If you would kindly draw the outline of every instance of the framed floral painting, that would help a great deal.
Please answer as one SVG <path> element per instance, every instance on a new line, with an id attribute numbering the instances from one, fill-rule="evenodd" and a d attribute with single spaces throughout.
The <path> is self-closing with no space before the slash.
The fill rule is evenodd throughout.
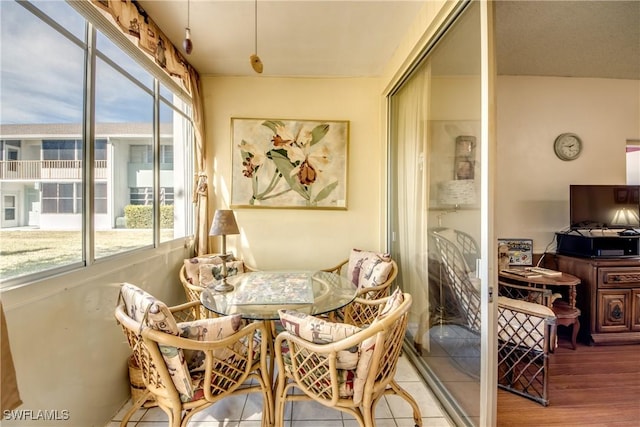
<path id="1" fill-rule="evenodd" d="M 231 207 L 343 209 L 347 209 L 347 160 L 349 129 L 349 121 L 286 120 L 274 119 L 231 118 L 232 145 L 232 164 Z"/>

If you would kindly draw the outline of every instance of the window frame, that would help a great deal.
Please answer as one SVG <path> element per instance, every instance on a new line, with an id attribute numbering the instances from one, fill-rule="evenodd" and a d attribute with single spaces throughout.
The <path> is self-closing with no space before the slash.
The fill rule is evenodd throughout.
<path id="1" fill-rule="evenodd" d="M 160 165 L 169 149 L 172 159 L 176 148 L 173 144 L 169 147 L 160 145 L 160 104 L 165 103 L 173 113 L 180 116 L 179 120 L 187 120 L 184 126 L 194 128 L 190 96 L 160 68 L 141 52 L 117 29 L 89 3 L 66 0 L 67 4 L 79 13 L 85 20 L 85 40 L 70 32 L 35 4 L 28 1 L 15 1 L 21 6 L 63 37 L 75 44 L 84 52 L 85 77 L 83 99 L 83 126 L 80 140 L 71 138 L 62 141 L 80 143 L 81 148 L 74 151 L 75 160 L 82 160 L 82 179 L 80 183 L 63 183 L 73 185 L 72 208 L 74 214 L 80 208 L 82 215 L 82 261 L 66 264 L 0 281 L 0 289 L 8 289 L 15 286 L 37 281 L 55 274 L 66 273 L 136 251 L 153 249 L 179 239 L 188 239 L 193 236 L 194 212 L 193 205 L 186 201 L 182 204 L 186 217 L 183 236 L 163 241 L 160 237 L 160 207 L 163 193 L 158 185 L 161 171 Z M 154 211 L 153 240 L 151 245 L 143 246 L 95 259 L 94 234 L 96 230 L 94 216 L 105 213 L 101 193 L 96 190 L 96 185 L 109 186 L 104 180 L 97 180 L 94 175 L 95 160 L 105 160 L 109 148 L 108 139 L 96 138 L 95 101 L 95 88 L 99 83 L 96 77 L 96 62 L 99 57 L 124 77 L 148 93 L 153 97 L 152 128 L 154 190 L 153 201 Z M 96 43 L 98 32 L 111 41 L 150 75 L 153 82 L 151 89 L 126 70 L 97 49 Z M 190 191 L 192 184 L 190 177 L 195 166 L 192 154 L 195 144 L 193 132 L 182 139 L 183 144 L 180 148 L 186 152 L 183 177 L 185 190 Z M 58 181 L 56 192 L 56 210 L 60 212 L 60 200 L 70 198 L 60 196 L 60 184 Z M 171 101 L 165 96 L 167 92 L 186 104 L 180 109 L 180 102 Z M 6 148 L 8 140 L 3 138 L 2 149 Z M 61 155 L 62 149 L 58 148 L 57 158 Z"/>

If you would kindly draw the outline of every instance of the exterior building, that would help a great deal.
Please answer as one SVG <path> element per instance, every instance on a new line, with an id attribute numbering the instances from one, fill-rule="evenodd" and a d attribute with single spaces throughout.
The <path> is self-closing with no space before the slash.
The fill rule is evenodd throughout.
<path id="1" fill-rule="evenodd" d="M 25 125 L 0 125 L 0 196 L 1 210 L 0 227 L 31 227 L 43 229 L 80 229 L 82 224 L 83 194 L 82 184 L 83 168 L 82 128 L 80 124 L 29 124 Z M 95 228 L 99 230 L 126 227 L 124 207 L 128 205 L 150 205 L 153 200 L 153 143 L 150 123 L 100 123 L 96 128 L 94 169 L 95 183 L 94 212 Z M 173 183 L 174 163 L 174 143 L 172 123 L 161 124 L 160 163 L 161 183 Z M 160 187 L 161 205 L 174 205 L 174 186 Z"/>

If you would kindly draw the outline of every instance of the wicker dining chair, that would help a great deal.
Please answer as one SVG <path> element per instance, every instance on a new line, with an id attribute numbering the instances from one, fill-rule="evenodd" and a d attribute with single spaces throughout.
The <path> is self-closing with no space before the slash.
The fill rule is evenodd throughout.
<path id="1" fill-rule="evenodd" d="M 548 376 L 549 352 L 555 340 L 555 315 L 548 305 L 549 292 L 540 294 L 539 289 L 534 289 L 535 296 L 501 283 L 499 291 L 505 296 L 498 296 L 498 387 L 531 399 L 545 406 L 549 403 L 547 390 Z M 480 311 L 481 301 L 479 283 L 472 283 L 470 268 L 459 243 L 447 238 L 440 229 L 431 230 L 431 240 L 439 257 L 446 277 L 447 293 L 454 301 L 459 313 L 457 320 L 463 327 L 476 334 L 480 335 Z M 514 299 L 520 295 L 524 300 Z"/>
<path id="2" fill-rule="evenodd" d="M 185 427 L 193 415 L 228 396 L 250 393 L 261 393 L 264 400 L 262 426 L 272 425 L 273 421 L 273 396 L 266 361 L 268 344 L 263 337 L 267 336 L 264 324 L 257 322 L 246 325 L 238 315 L 211 319 L 198 319 L 200 302 L 191 302 L 170 308 L 135 285 L 124 283 L 121 288 L 118 306 L 115 311 L 115 317 L 122 328 L 141 372 L 147 391 L 133 405 L 123 418 L 120 426 L 126 426 L 133 413 L 152 395 L 156 403 L 168 416 L 170 427 Z M 178 323 L 185 318 L 191 320 Z"/>
<path id="3" fill-rule="evenodd" d="M 179 271 L 179 279 L 183 287 L 187 301 L 199 301 L 203 288 L 210 283 L 201 283 L 200 278 L 202 266 L 209 267 L 208 276 L 212 279 L 221 278 L 221 268 L 222 260 L 217 254 L 209 254 L 185 259 Z M 243 262 L 234 259 L 227 262 L 228 269 L 227 272 L 228 276 L 257 270 Z M 201 317 L 215 317 L 215 314 L 209 311 L 205 307 L 201 307 Z"/>
<path id="4" fill-rule="evenodd" d="M 375 426 L 374 410 L 377 403 L 384 394 L 392 394 L 402 397 L 412 408 L 414 421 L 417 426 L 422 426 L 421 412 L 415 400 L 394 379 L 408 320 L 408 312 L 412 302 L 411 295 L 397 291 L 392 296 L 377 300 L 358 299 L 362 304 L 375 305 L 379 313 L 378 318 L 366 328 L 328 322 L 322 319 L 300 313 L 281 313 L 281 320 L 286 331 L 278 334 L 274 345 L 278 371 L 275 417 L 276 425 L 283 425 L 285 402 L 311 400 L 331 408 L 345 412 L 355 417 L 361 427 Z M 333 339 L 328 336 L 333 333 L 340 336 Z M 307 333 L 315 337 L 310 341 Z M 296 393 L 296 387 L 303 393 Z M 352 360 L 355 353 L 357 360 Z M 344 333 L 336 332 L 345 329 Z"/>
<path id="5" fill-rule="evenodd" d="M 349 258 L 342 261 L 335 266 L 322 270 L 347 277 L 352 283 L 356 289 L 356 298 L 375 300 L 389 296 L 391 292 L 391 287 L 397 277 L 398 271 L 397 263 L 387 254 L 352 249 Z M 354 301 L 341 310 L 331 314 L 332 318 L 346 321 L 359 326 L 369 324 L 376 317 L 377 313 L 374 307 Z"/>

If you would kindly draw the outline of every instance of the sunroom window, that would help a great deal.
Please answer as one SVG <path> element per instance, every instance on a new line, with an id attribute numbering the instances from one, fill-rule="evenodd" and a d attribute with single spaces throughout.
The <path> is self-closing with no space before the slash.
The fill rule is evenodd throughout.
<path id="1" fill-rule="evenodd" d="M 0 212 L 8 213 L 0 217 L 0 238 L 3 242 L 0 257 L 0 288 L 39 279 L 55 273 L 91 265 L 97 259 L 147 248 L 192 234 L 192 215 L 191 195 L 193 138 L 191 112 L 187 95 L 172 86 L 159 83 L 167 78 L 160 69 L 154 70 L 128 49 L 121 48 L 127 40 L 101 28 L 102 23 L 86 18 L 66 1 L 1 1 L 0 6 L 0 36 L 2 40 L 2 67 L 0 71 L 0 152 Z M 139 203 L 139 194 L 133 189 L 144 189 L 144 203 Z"/>

